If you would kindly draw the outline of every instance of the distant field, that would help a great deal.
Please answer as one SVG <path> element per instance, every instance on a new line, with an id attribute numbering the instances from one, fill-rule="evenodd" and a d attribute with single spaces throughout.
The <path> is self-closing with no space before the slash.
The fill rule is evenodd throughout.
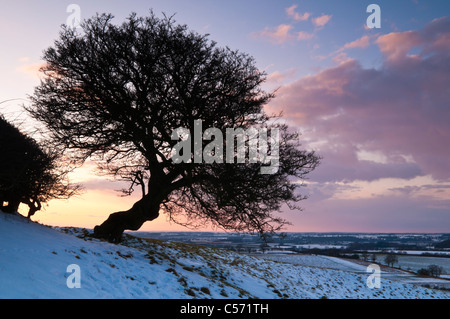
<path id="1" fill-rule="evenodd" d="M 333 257 L 318 255 L 312 255 L 294 254 L 290 255 L 286 254 L 265 254 L 263 255 L 254 255 L 258 257 L 276 261 L 312 267 L 326 268 L 340 270 L 358 272 L 365 272 L 366 267 L 352 262 L 349 262 L 343 259 Z"/>
<path id="2" fill-rule="evenodd" d="M 446 273 L 448 278 L 450 274 L 450 258 L 437 257 L 419 256 L 401 255 L 397 255 L 398 259 L 398 263 L 393 266 L 397 267 L 401 266 L 400 267 L 406 270 L 410 269 L 411 271 L 416 272 L 421 268 L 425 268 L 430 265 L 434 264 L 442 267 Z M 377 262 L 383 262 L 386 255 L 381 254 L 377 254 Z"/>
<path id="3" fill-rule="evenodd" d="M 296 255 L 275 254 L 273 255 L 269 254 L 265 254 L 263 258 L 279 261 L 316 267 L 337 269 L 350 271 L 361 270 L 365 271 L 365 267 L 358 270 L 356 264 L 350 263 L 344 263 L 340 262 L 342 259 L 325 256 L 294 254 Z M 409 270 L 416 273 L 420 268 L 425 268 L 430 265 L 434 264 L 442 267 L 447 274 L 441 277 L 450 278 L 450 258 L 419 256 L 401 255 L 397 255 L 399 262 L 394 265 L 396 267 L 400 267 L 405 270 Z M 384 264 L 384 259 L 386 255 L 382 254 L 377 254 L 377 258 L 376 262 L 379 263 Z"/>
<path id="4" fill-rule="evenodd" d="M 407 272 L 393 268 L 387 267 L 382 267 L 383 278 L 389 280 L 406 283 L 411 283 L 421 285 L 426 285 L 450 289 L 450 281 L 446 281 L 444 278 L 450 279 L 450 258 L 429 257 L 421 256 L 399 256 L 399 264 L 394 265 L 396 268 L 400 264 L 401 268 L 406 271 L 409 267 L 412 272 L 414 272 L 421 268 L 425 268 L 432 264 L 441 266 L 449 274 L 440 276 L 442 277 L 438 279 L 427 277 L 421 277 L 416 274 Z M 367 265 L 371 263 L 358 260 L 351 260 L 327 256 L 319 255 L 287 254 L 265 254 L 263 255 L 254 255 L 263 258 L 288 263 L 313 267 L 333 269 L 362 274 L 367 272 Z M 381 263 L 385 256 L 381 254 L 377 256 L 377 263 Z"/>

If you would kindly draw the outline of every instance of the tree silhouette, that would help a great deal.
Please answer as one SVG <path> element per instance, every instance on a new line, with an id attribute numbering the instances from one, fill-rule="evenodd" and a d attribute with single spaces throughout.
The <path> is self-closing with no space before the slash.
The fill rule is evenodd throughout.
<path id="1" fill-rule="evenodd" d="M 398 263 L 398 257 L 396 255 L 392 254 L 389 254 L 385 256 L 384 260 L 387 265 L 393 267 L 394 264 L 397 263 Z"/>
<path id="2" fill-rule="evenodd" d="M 10 213 L 16 213 L 21 202 L 29 207 L 28 218 L 35 214 L 35 212 L 42 208 L 42 204 L 56 198 L 67 198 L 75 194 L 79 190 L 79 186 L 70 184 L 67 179 L 67 170 L 58 167 L 60 157 L 58 152 L 54 149 L 44 149 L 33 139 L 20 132 L 20 130 L 15 127 L 0 116 L 0 147 L 1 151 L 0 160 L 0 209 L 5 212 Z"/>
<path id="3" fill-rule="evenodd" d="M 52 136 L 53 142 L 64 147 L 67 154 L 82 162 L 89 158 L 96 160 L 102 172 L 129 182 L 129 188 L 122 191 L 130 195 L 137 185 L 143 196 L 128 210 L 111 214 L 107 220 L 94 229 L 95 236 L 118 242 L 125 229 L 138 230 L 144 222 L 157 218 L 161 209 L 173 221 L 188 226 L 202 225 L 207 222 L 224 229 L 264 233 L 278 230 L 286 221 L 272 214 L 285 203 L 292 207 L 304 197 L 297 192 L 302 180 L 320 162 L 315 153 L 299 149 L 298 135 L 274 117 L 265 114 L 262 107 L 275 96 L 262 90 L 261 85 L 265 80 L 265 74 L 258 70 L 252 57 L 228 48 L 220 48 L 206 37 L 191 31 L 184 25 L 177 25 L 172 17 L 157 18 L 152 11 L 148 17 L 138 17 L 134 13 L 121 25 L 112 24 L 112 15 L 102 14 L 81 23 L 82 32 L 64 26 L 58 40 L 43 53 L 46 65 L 42 70 L 46 75 L 32 97 L 33 104 L 27 109 L 32 116 L 45 124 Z M 261 174 L 262 162 L 254 162 L 250 158 L 240 161 L 237 154 L 227 154 L 227 159 L 235 159 L 233 163 L 220 163 L 216 160 L 221 156 L 217 147 L 211 150 L 216 159 L 211 162 L 193 160 L 208 142 L 202 140 L 200 145 L 192 140 L 192 149 L 181 155 L 187 160 L 177 164 L 172 157 L 174 149 L 180 141 L 173 138 L 173 132 L 182 127 L 194 137 L 199 119 L 205 128 L 214 128 L 225 134 L 226 129 L 279 129 L 279 164 L 274 174 Z M 216 146 L 230 147 L 234 140 L 219 139 L 215 133 Z M 270 145 L 267 154 L 273 155 L 275 149 Z M 245 139 L 245 145 L 249 145 L 251 139 Z"/>

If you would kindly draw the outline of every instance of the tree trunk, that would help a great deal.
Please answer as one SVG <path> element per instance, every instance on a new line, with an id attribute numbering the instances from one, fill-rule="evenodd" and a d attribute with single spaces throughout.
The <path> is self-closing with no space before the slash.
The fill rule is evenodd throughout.
<path id="1" fill-rule="evenodd" d="M 112 213 L 105 222 L 98 226 L 94 226 L 94 236 L 98 238 L 102 238 L 114 243 L 120 243 L 124 230 L 138 230 L 144 222 L 156 219 L 159 215 L 160 204 L 161 202 L 146 195 L 133 205 L 130 210 Z"/>
<path id="2" fill-rule="evenodd" d="M 27 217 L 29 220 L 37 211 L 41 210 L 42 206 L 39 200 L 35 200 L 29 199 L 24 203 L 28 205 L 29 209 Z"/>

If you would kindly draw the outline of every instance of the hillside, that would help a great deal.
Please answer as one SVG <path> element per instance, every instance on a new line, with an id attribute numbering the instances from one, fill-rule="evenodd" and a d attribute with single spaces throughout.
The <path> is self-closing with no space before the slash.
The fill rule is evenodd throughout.
<path id="1" fill-rule="evenodd" d="M 282 263 L 243 255 L 225 250 L 156 240 L 145 240 L 126 235 L 123 243 L 119 245 L 110 244 L 90 237 L 90 230 L 77 228 L 62 228 L 56 229 L 26 220 L 20 216 L 5 215 L 0 213 L 0 298 L 152 298 L 156 299 L 213 298 L 263 298 L 267 299 L 280 298 L 400 298 L 450 298 L 450 293 L 382 279 L 382 286 L 378 289 L 370 289 L 366 287 L 367 276 L 340 270 Z M 81 288 L 68 288 L 67 279 L 71 280 L 72 273 L 66 269 L 71 263 L 80 266 Z"/>

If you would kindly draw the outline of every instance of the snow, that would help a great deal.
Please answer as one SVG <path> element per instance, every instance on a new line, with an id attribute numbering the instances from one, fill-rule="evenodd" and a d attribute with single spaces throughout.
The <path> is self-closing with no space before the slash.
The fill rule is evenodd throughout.
<path id="1" fill-rule="evenodd" d="M 365 268 L 360 265 L 355 266 L 330 257 L 320 258 L 324 266 L 335 265 L 331 267 L 312 266 L 274 261 L 241 254 L 225 250 L 157 240 L 144 240 L 127 235 L 122 243 L 117 245 L 94 239 L 90 235 L 92 230 L 77 228 L 54 228 L 29 221 L 20 216 L 0 214 L 0 298 L 152 298 L 157 299 L 210 298 L 322 298 L 450 298 L 449 292 L 388 280 L 382 280 L 382 288 L 370 289 L 366 286 L 367 274 L 354 272 Z M 72 280 L 74 275 L 67 267 L 74 264 L 79 265 L 81 288 L 69 288 L 67 282 Z"/>
<path id="2" fill-rule="evenodd" d="M 339 270 L 350 271 L 354 271 L 365 272 L 367 267 L 360 265 L 341 259 L 329 256 L 313 255 L 306 255 L 298 254 L 292 255 L 278 254 L 270 255 L 266 254 L 263 258 L 277 261 L 290 263 L 298 265 L 334 269 Z"/>

